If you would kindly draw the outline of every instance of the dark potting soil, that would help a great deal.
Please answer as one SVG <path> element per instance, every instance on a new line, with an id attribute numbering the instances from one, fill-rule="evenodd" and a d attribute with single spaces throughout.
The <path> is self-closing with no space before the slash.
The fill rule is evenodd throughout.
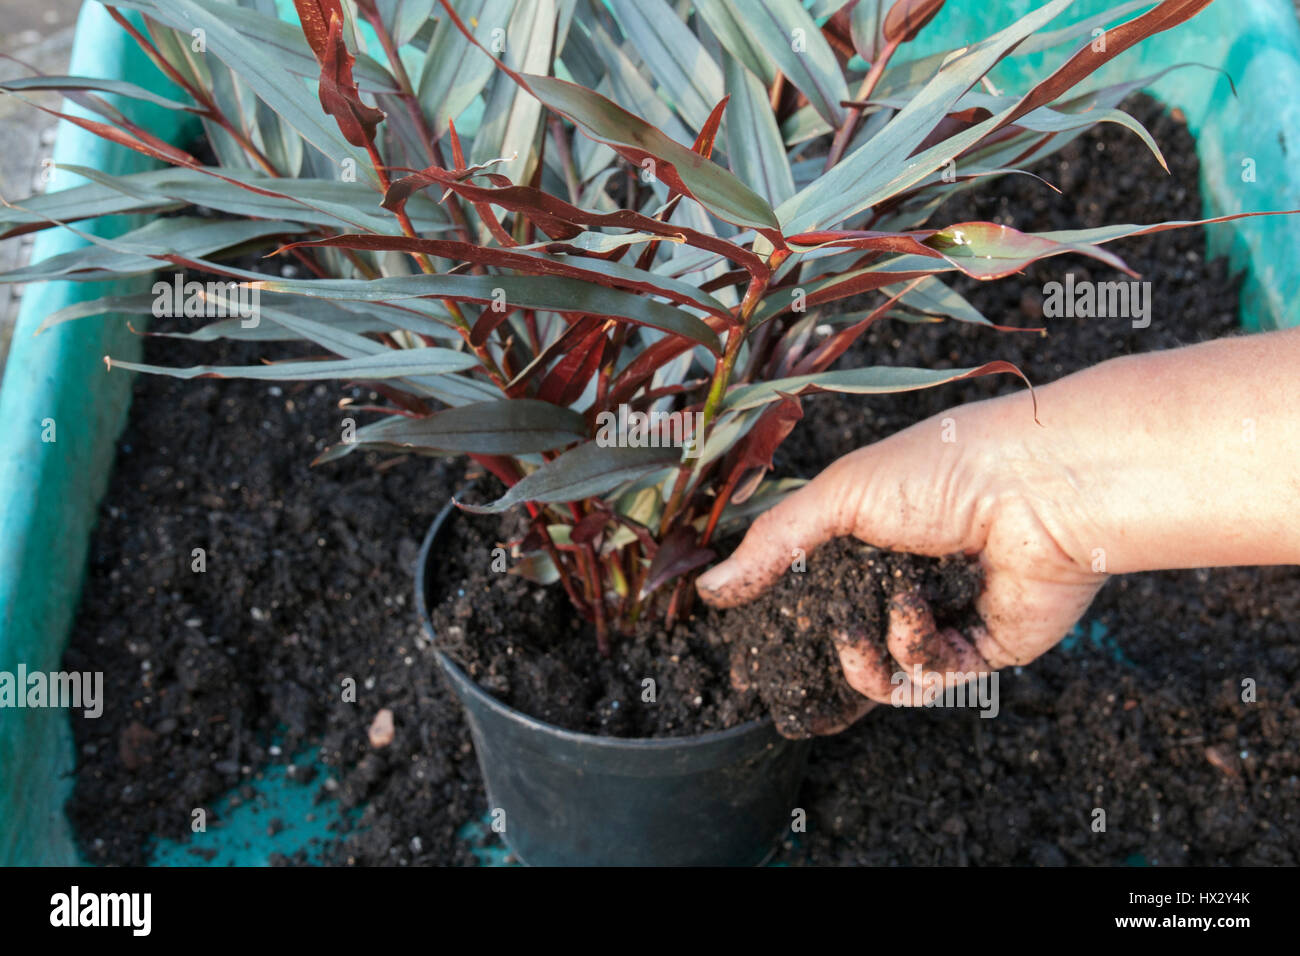
<path id="1" fill-rule="evenodd" d="M 466 863 L 473 859 L 456 832 L 487 808 L 460 706 L 442 684 L 408 598 L 419 537 L 465 474 L 441 460 L 356 454 L 323 468 L 308 468 L 312 456 L 338 438 L 342 416 L 330 387 L 141 378 L 91 550 L 89 574 L 65 667 L 105 671 L 106 711 L 98 721 L 74 717 L 79 776 L 68 809 L 88 861 L 143 863 L 152 838 L 187 838 L 192 814 L 232 791 L 245 800 L 260 767 L 315 746 L 326 769 L 314 785 L 360 813 L 322 850 L 327 861 L 366 864 Z M 795 863 L 1271 863 L 1300 861 L 1296 741 L 1300 736 L 1300 568 L 1134 574 L 1108 583 L 1077 637 L 1030 666 L 1003 673 L 1000 716 L 986 721 L 973 710 L 878 708 L 844 734 L 817 741 L 801 800 L 809 826 L 785 844 L 779 859 Z M 1235 334 L 1236 290 L 1221 261 L 1205 261 L 1203 231 L 1170 232 L 1113 245 L 1153 285 L 1151 326 L 1138 331 L 1126 320 L 1051 319 L 1049 337 L 1000 333 L 956 323 L 880 326 L 866 337 L 855 360 L 938 367 L 1009 358 L 1040 383 L 1110 357 Z M 1173 175 L 1167 178 L 1129 133 L 1109 127 L 1080 139 L 1038 170 L 1065 192 L 1060 197 L 1020 176 L 989 182 L 950 201 L 943 219 L 994 219 L 1032 230 L 1197 217 L 1200 213 L 1194 148 L 1186 129 L 1147 102 L 1135 108 L 1165 150 Z M 727 703 L 730 648 L 697 619 L 659 650 L 627 651 L 628 670 L 605 664 L 608 681 L 590 688 L 587 719 L 621 734 L 648 713 L 669 734 L 690 718 L 721 724 L 745 718 L 743 695 Z M 1019 386 L 990 377 L 927 392 L 859 399 L 817 396 L 777 460 L 777 473 L 811 475 L 836 456 L 950 406 Z M 1096 263 L 1059 258 L 992 285 L 958 284 L 994 322 L 1035 325 L 1047 280 L 1119 278 Z M 771 617 L 842 613 L 842 589 L 873 593 L 868 579 L 838 581 L 820 599 L 792 574 L 765 603 Z M 267 350 L 147 340 L 145 360 L 176 365 L 257 361 Z M 367 730 L 383 708 L 393 713 L 393 741 L 373 747 Z M 688 701 L 679 718 L 641 702 L 644 678 L 655 679 L 659 704 Z M 575 617 L 547 591 L 531 616 Z M 541 683 L 538 707 L 554 706 L 571 688 Z M 808 575 L 847 564 L 826 551 L 809 559 Z M 192 571 L 192 549 L 205 548 L 206 571 Z M 1256 682 L 1256 702 L 1240 700 L 1245 678 Z M 512 681 L 488 662 L 481 680 Z M 356 681 L 355 703 L 343 699 L 346 680 Z M 529 602 L 537 593 L 511 578 Z"/>
<path id="2" fill-rule="evenodd" d="M 480 519 L 451 515 L 437 545 L 439 586 L 429 600 L 437 644 L 483 688 L 520 711 L 568 729 L 625 737 L 676 736 L 728 728 L 770 713 L 786 736 L 806 737 L 847 711 L 857 696 L 838 669 L 833 633 L 853 626 L 884 643 L 884 602 L 898 585 L 920 585 L 941 625 L 970 623 L 979 570 L 962 559 L 937 560 L 880 552 L 849 541 L 831 543 L 759 600 L 733 611 L 721 612 L 700 605 L 670 632 L 651 614 L 630 634 L 614 640 L 610 659 L 596 655 L 592 628 L 574 614 L 562 589 L 541 589 L 518 576 L 493 570 L 493 551 L 513 536 Z"/>
<path id="3" fill-rule="evenodd" d="M 669 633 L 653 622 L 638 627 L 634 633 L 615 639 L 609 659 L 598 655 L 592 626 L 579 618 L 561 587 L 541 588 L 520 576 L 494 570 L 494 550 L 511 538 L 511 523 L 451 514 L 436 545 L 438 587 L 430 597 L 431 617 L 438 645 L 483 688 L 524 713 L 568 729 L 614 736 L 676 736 L 733 726 L 762 716 L 763 710 L 751 696 L 734 693 L 728 682 L 729 648 L 720 631 L 703 616 L 693 616 Z"/>

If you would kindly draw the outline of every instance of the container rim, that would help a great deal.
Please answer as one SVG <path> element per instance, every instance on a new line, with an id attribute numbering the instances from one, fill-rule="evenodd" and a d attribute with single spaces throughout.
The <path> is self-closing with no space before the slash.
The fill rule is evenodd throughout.
<path id="1" fill-rule="evenodd" d="M 528 715 L 500 701 L 487 692 L 444 653 L 434 643 L 433 649 L 440 666 L 480 704 L 517 724 L 535 731 L 543 731 L 559 739 L 587 747 L 648 751 L 666 751 L 720 744 L 742 737 L 766 727 L 775 731 L 770 717 L 749 721 L 731 728 L 694 735 L 658 738 L 601 736 L 562 728 Z M 442 508 L 434 519 L 424 537 L 414 571 L 415 603 L 421 626 L 432 643 L 437 641 L 429 611 L 426 590 L 428 560 L 433 544 L 457 505 L 454 495 Z M 462 492 L 473 486 L 471 482 Z"/>

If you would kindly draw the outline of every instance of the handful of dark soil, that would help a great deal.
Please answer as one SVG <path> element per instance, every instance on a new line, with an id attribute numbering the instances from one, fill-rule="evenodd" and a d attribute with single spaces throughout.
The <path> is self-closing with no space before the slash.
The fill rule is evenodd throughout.
<path id="1" fill-rule="evenodd" d="M 791 571 L 759 599 L 722 614 L 723 632 L 732 647 L 732 681 L 748 693 L 756 693 L 771 713 L 779 731 L 787 737 L 808 737 L 844 723 L 859 707 L 863 699 L 844 679 L 833 636 L 842 631 L 865 633 L 868 639 L 885 646 L 889 600 L 895 593 L 916 587 L 932 609 L 937 625 L 962 628 L 978 619 L 972 607 L 983 581 L 978 563 L 960 554 L 937 559 L 877 550 L 847 537 L 827 544 L 810 559 L 805 571 Z"/>

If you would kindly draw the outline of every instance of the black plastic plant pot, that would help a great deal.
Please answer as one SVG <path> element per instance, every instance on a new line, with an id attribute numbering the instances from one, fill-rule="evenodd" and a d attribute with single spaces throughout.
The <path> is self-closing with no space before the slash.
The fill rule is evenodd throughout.
<path id="1" fill-rule="evenodd" d="M 444 654 L 436 652 L 443 673 L 465 709 L 494 820 L 503 824 L 502 837 L 521 863 L 546 866 L 607 866 L 758 865 L 768 858 L 791 823 L 808 753 L 808 741 L 788 741 L 776 733 L 770 720 L 754 721 L 731 729 L 685 737 L 639 739 L 604 737 L 568 731 L 530 717 L 494 699 Z M 416 570 L 416 604 L 423 628 L 434 638 L 427 601 L 437 572 L 429 557 L 453 506 L 449 505 L 437 516 L 424 540 Z"/>

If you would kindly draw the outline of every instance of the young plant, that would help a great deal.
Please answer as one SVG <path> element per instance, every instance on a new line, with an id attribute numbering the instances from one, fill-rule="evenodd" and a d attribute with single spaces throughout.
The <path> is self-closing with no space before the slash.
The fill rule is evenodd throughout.
<path id="1" fill-rule="evenodd" d="M 595 630 L 600 650 L 651 608 L 670 623 L 687 608 L 692 575 L 709 562 L 719 530 L 751 518 L 798 483 L 769 477 L 774 452 L 800 419 L 807 394 L 900 392 L 1015 368 L 1000 360 L 944 371 L 878 365 L 833 369 L 868 327 L 889 317 L 993 324 L 941 279 L 952 272 L 992 281 L 1045 257 L 1077 252 L 1129 272 L 1103 242 L 1185 224 L 1119 226 L 1037 236 L 985 221 L 926 225 L 942 199 L 982 178 L 1020 171 L 1099 121 L 1128 126 L 1160 157 L 1147 132 L 1116 105 L 1145 80 L 1076 93 L 1079 81 L 1140 40 L 1189 19 L 1210 0 L 1123 3 L 1104 15 L 1045 32 L 1072 0 L 1053 0 L 978 43 L 956 36 L 950 53 L 910 58 L 903 53 L 944 0 L 698 0 L 693 5 L 649 0 L 295 0 L 300 26 L 276 19 L 272 0 L 121 0 L 111 12 L 174 87 L 164 95 L 127 82 L 43 75 L 0 84 L 10 94 L 58 89 L 84 112 L 55 114 L 164 163 L 164 169 L 122 176 L 74 166 L 87 184 L 16 203 L 0 213 L 0 238 L 101 215 L 169 211 L 177 214 L 4 276 L 6 282 L 144 275 L 163 263 L 228 278 L 195 301 L 220 318 L 189 338 L 313 342 L 321 356 L 246 367 L 165 368 L 109 359 L 109 366 L 192 378 L 331 379 L 361 384 L 386 399 L 376 418 L 319 456 L 325 462 L 362 448 L 467 455 L 505 485 L 500 498 L 466 511 L 528 510 L 527 531 L 513 545 L 517 573 L 560 585 Z M 217 161 L 210 165 L 141 128 L 100 93 L 197 115 Z M 987 74 L 1009 54 L 1066 49 L 1054 72 L 1020 95 L 996 91 Z M 157 312 L 158 293 L 105 297 L 49 316 L 44 327 L 89 314 Z M 231 261 L 252 248 L 290 259 L 313 278 L 274 278 Z"/>

